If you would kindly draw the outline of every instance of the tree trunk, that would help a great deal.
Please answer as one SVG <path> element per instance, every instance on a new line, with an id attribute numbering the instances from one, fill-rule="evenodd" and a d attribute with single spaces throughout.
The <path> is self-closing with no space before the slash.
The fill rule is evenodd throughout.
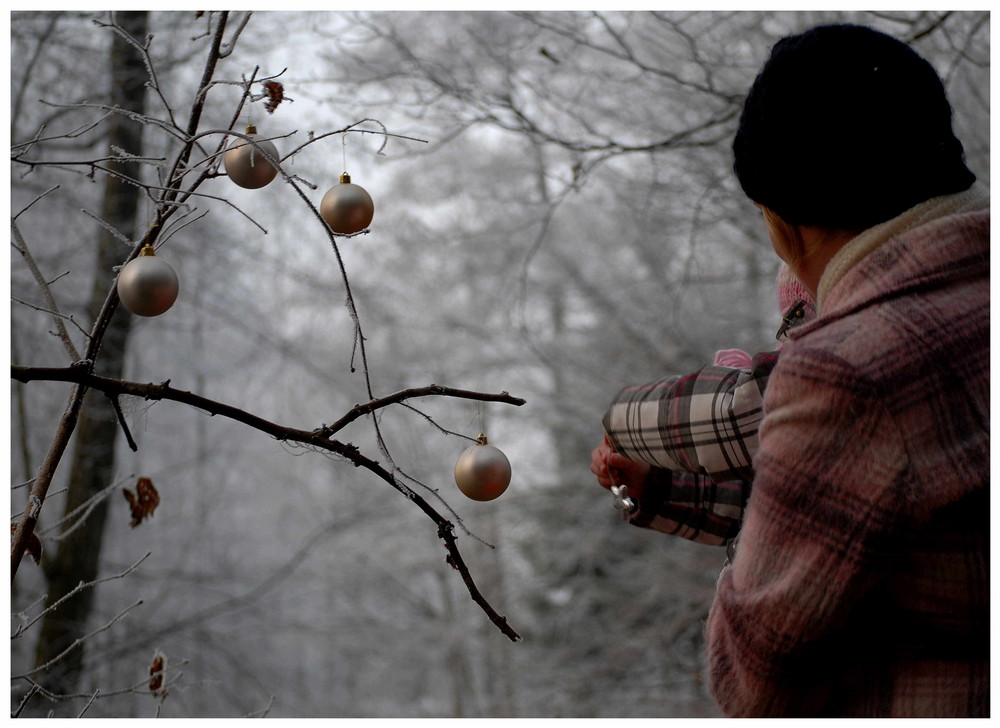
<path id="1" fill-rule="evenodd" d="M 108 486 L 113 472 L 118 425 L 113 408 L 105 395 L 92 391 L 86 394 L 79 420 L 70 471 L 65 513 L 70 512 Z M 109 498 L 105 498 L 92 510 L 85 525 L 60 542 L 57 554 L 44 565 L 48 582 L 48 604 L 52 604 L 80 583 L 96 579 Z M 88 588 L 46 616 L 42 624 L 36 650 L 36 665 L 46 664 L 85 634 L 95 592 Z M 111 105 L 143 113 L 147 73 L 140 51 L 115 32 L 110 51 L 109 68 Z M 133 238 L 140 189 L 109 176 L 105 180 L 101 217 L 124 235 Z M 121 264 L 127 248 L 103 227 L 99 233 L 96 268 L 89 306 L 96 317 L 115 278 L 114 266 Z M 107 329 L 96 371 L 105 376 L 121 379 L 132 314 L 120 307 Z M 62 694 L 74 692 L 80 681 L 84 653 L 82 644 L 47 671 L 41 681 L 47 690 Z M 108 149 L 120 148 L 139 156 L 142 152 L 142 125 L 123 114 L 115 114 L 108 118 Z M 147 11 L 117 12 L 116 21 L 122 29 L 142 44 L 147 32 L 148 15 Z M 117 168 L 124 174 L 136 178 L 139 166 L 133 162 L 117 162 Z"/>

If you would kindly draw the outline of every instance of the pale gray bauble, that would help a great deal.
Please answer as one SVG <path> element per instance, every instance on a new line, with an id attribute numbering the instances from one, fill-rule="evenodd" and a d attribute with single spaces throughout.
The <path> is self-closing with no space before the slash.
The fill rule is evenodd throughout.
<path id="1" fill-rule="evenodd" d="M 278 175 L 278 171 L 261 150 L 276 160 L 280 158 L 274 144 L 269 141 L 255 141 L 257 147 L 245 139 L 237 139 L 224 154 L 223 161 L 227 174 L 234 183 L 246 189 L 259 189 L 270 183 Z M 252 126 L 247 128 L 247 135 L 256 135 L 256 128 Z"/>
<path id="2" fill-rule="evenodd" d="M 366 229 L 371 223 L 374 213 L 374 203 L 368 192 L 363 188 L 351 182 L 349 174 L 343 173 L 338 184 L 329 189 L 321 200 L 320 215 L 334 232 L 342 234 L 353 234 Z"/>
<path id="3" fill-rule="evenodd" d="M 456 463 L 454 473 L 457 486 L 469 498 L 479 501 L 488 501 L 496 499 L 506 491 L 510 482 L 512 473 L 511 466 L 507 457 L 501 450 L 487 443 L 487 438 L 481 434 L 476 444 L 469 447 L 460 455 Z"/>
<path id="4" fill-rule="evenodd" d="M 177 274 L 169 263 L 155 256 L 152 246 L 146 245 L 139 256 L 125 265 L 119 273 L 116 286 L 120 302 L 132 313 L 140 316 L 149 317 L 161 315 L 172 307 L 179 293 L 179 280 Z"/>

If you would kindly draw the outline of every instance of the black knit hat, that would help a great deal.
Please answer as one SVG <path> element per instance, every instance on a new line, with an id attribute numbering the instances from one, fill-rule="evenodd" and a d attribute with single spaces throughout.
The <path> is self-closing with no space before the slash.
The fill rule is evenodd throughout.
<path id="1" fill-rule="evenodd" d="M 965 165 L 963 147 L 952 131 L 952 110 L 941 82 L 931 65 L 905 43 L 869 28 L 852 25 L 821 26 L 778 41 L 748 93 L 733 146 L 735 173 L 749 198 L 775 211 L 788 223 L 847 229 L 863 229 L 892 218 L 928 198 L 969 189 L 976 177 Z"/>

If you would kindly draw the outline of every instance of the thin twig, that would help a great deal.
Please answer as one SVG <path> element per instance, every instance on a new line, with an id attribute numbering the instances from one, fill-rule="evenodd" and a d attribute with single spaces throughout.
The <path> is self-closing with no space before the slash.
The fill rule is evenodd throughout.
<path id="1" fill-rule="evenodd" d="M 30 677 L 21 675 L 20 679 L 28 683 L 35 692 L 52 701 L 66 701 L 83 698 L 89 698 L 91 694 L 85 693 L 61 694 L 53 693 Z M 148 687 L 149 678 L 143 677 L 142 679 L 126 687 L 113 690 L 101 690 L 99 698 L 106 698 L 129 694 L 150 694 Z M 169 676 L 171 668 L 169 667 L 164 670 L 165 679 L 163 689 L 171 687 L 177 683 L 183 675 L 183 671 Z M 175 661 L 174 666 L 188 664 L 189 660 Z"/>
<path id="2" fill-rule="evenodd" d="M 209 214 L 209 210 L 205 210 L 201 211 L 195 208 L 183 216 L 169 224 L 165 230 L 161 233 L 159 241 L 155 247 L 158 249 L 166 243 L 171 237 L 190 225 L 200 221 Z M 189 220 L 184 218 L 190 217 Z"/>
<path id="3" fill-rule="evenodd" d="M 225 58 L 230 56 L 234 49 L 239 37 L 246 26 L 252 15 L 252 11 L 246 11 L 243 18 L 237 26 L 232 36 L 228 42 L 221 45 L 219 51 L 219 58 Z"/>
<path id="4" fill-rule="evenodd" d="M 58 307 L 52 295 L 49 284 L 41 273 L 31 254 L 16 222 L 12 219 L 11 226 L 16 243 L 12 242 L 13 246 L 20 252 L 40 289 L 43 297 L 55 322 L 59 336 L 70 356 L 71 361 L 75 362 L 80 360 L 80 356 L 68 333 L 62 320 L 63 315 L 58 311 Z"/>
<path id="5" fill-rule="evenodd" d="M 88 517 L 93 510 L 125 481 L 120 479 L 103 488 L 71 511 L 65 514 L 56 522 L 50 525 L 38 534 L 40 538 L 45 538 L 58 543 L 67 537 L 86 523 Z M 54 535 L 49 535 L 71 521 L 73 523 L 64 530 L 60 531 Z"/>
<path id="6" fill-rule="evenodd" d="M 428 144 L 428 140 L 381 131 L 361 129 L 354 128 L 359 124 L 365 121 L 375 121 L 370 119 L 366 119 L 361 121 L 355 122 L 343 128 L 310 137 L 307 141 L 295 148 L 284 157 L 284 160 L 296 154 L 304 148 L 327 137 L 337 135 L 348 133 L 376 134 L 408 141 L 423 143 Z"/>
<path id="7" fill-rule="evenodd" d="M 103 583 L 124 578 L 135 570 L 150 556 L 152 552 L 147 552 L 144 556 L 122 572 L 110 576 L 99 578 L 89 582 L 81 582 L 72 590 L 50 605 L 28 622 L 19 626 L 15 633 L 11 635 L 11 639 L 18 638 L 34 624 L 48 613 L 56 610 L 61 604 L 87 588 L 92 588 Z"/>
<path id="8" fill-rule="evenodd" d="M 119 400 L 117 396 L 109 396 L 108 398 L 114 411 L 118 422 L 124 434 L 128 445 L 133 452 L 137 452 L 138 448 L 120 406 Z"/>
<path id="9" fill-rule="evenodd" d="M 192 189 L 185 191 L 185 198 L 180 202 L 171 201 L 159 203 L 163 209 L 171 208 L 175 209 L 182 206 L 187 199 L 194 197 L 218 201 L 229 206 L 253 224 L 264 233 L 267 234 L 267 230 L 250 215 L 224 196 L 202 193 Z M 176 187 L 154 185 L 140 182 L 112 169 L 98 167 L 99 170 L 144 190 L 149 197 L 152 192 L 167 192 L 174 191 Z M 86 210 L 81 211 L 99 222 L 102 222 L 98 216 Z M 119 232 L 116 237 L 123 238 Z M 102 223 L 109 229 L 108 224 Z"/>
<path id="10" fill-rule="evenodd" d="M 28 496 L 28 505 L 14 531 L 11 546 L 11 577 L 12 583 L 34 530 L 41 508 L 59 463 L 67 447 L 78 420 L 85 392 L 85 387 L 75 386 L 71 394 L 67 406 L 56 429 L 56 433 L 44 460 L 40 467 Z"/>
<path id="11" fill-rule="evenodd" d="M 24 708 L 33 696 L 41 690 L 40 686 L 36 684 L 33 684 L 24 696 L 16 709 L 11 713 L 11 717 L 15 718 L 19 717 Z"/>
<path id="12" fill-rule="evenodd" d="M 26 153 L 33 146 L 41 142 L 76 138 L 85 134 L 97 127 L 107 118 L 113 114 L 110 110 L 95 121 L 83 125 L 72 131 L 48 137 L 42 137 L 41 135 L 47 127 L 42 125 L 32 138 L 25 142 L 16 143 L 12 143 L 11 148 L 16 149 L 23 148 L 22 153 Z M 43 99 L 40 103 L 57 108 L 71 108 L 75 105 L 67 105 L 61 106 L 47 103 Z M 18 158 L 16 155 L 14 158 L 15 162 Z"/>
<path id="13" fill-rule="evenodd" d="M 48 669 L 61 660 L 72 651 L 81 645 L 87 640 L 111 628 L 125 617 L 131 611 L 135 608 L 143 604 L 143 600 L 141 598 L 120 612 L 108 622 L 104 625 L 73 641 L 67 648 L 47 662 L 34 668 L 26 673 L 14 676 L 10 679 L 20 679 L 44 671 Z"/>
<path id="14" fill-rule="evenodd" d="M 435 384 L 423 387 L 402 390 L 391 395 L 376 399 L 364 404 L 355 405 L 352 409 L 333 424 L 320 429 L 323 436 L 330 436 L 360 417 L 390 405 L 402 402 L 409 399 L 432 396 L 441 396 L 483 401 L 503 402 L 518 406 L 523 405 L 525 400 L 510 396 L 506 391 L 499 394 L 491 394 L 468 390 L 456 389 Z"/>
<path id="15" fill-rule="evenodd" d="M 148 87 L 152 89 L 160 100 L 170 119 L 171 124 L 179 133 L 180 129 L 173 117 L 173 110 L 162 92 L 149 50 L 153 36 L 147 35 L 145 43 L 140 43 L 112 19 L 112 23 L 103 23 L 95 18 L 91 21 L 99 27 L 109 27 L 139 52 L 141 56 L 149 78 Z"/>
<path id="16" fill-rule="evenodd" d="M 244 716 L 246 718 L 263 718 L 267 717 L 275 701 L 275 695 L 270 695 L 267 705 L 262 710 L 254 711 Z"/>
<path id="17" fill-rule="evenodd" d="M 97 688 L 91 696 L 87 703 L 79 713 L 76 717 L 78 718 L 82 718 L 84 714 L 95 701 L 101 692 L 100 688 Z"/>
<path id="18" fill-rule="evenodd" d="M 70 321 L 85 336 L 89 336 L 88 332 L 80 326 L 73 316 L 60 313 L 51 309 L 42 307 L 11 295 L 11 300 L 16 303 L 40 312 L 49 314 L 56 320 L 65 319 Z M 76 356 L 77 358 L 73 361 L 78 361 L 79 355 L 75 353 L 75 346 L 74 349 L 69 351 L 71 357 Z"/>
<path id="19" fill-rule="evenodd" d="M 177 139 L 184 139 L 183 132 L 171 123 L 153 116 L 149 116 L 115 106 L 99 103 L 78 102 L 63 104 L 41 100 L 38 102 L 53 109 L 73 110 L 78 109 L 88 109 L 104 111 L 105 113 L 102 119 L 114 115 L 123 115 L 134 121 L 155 126 L 161 129 Z M 81 130 L 77 136 L 99 124 L 93 123 L 80 128 Z M 72 135 L 60 135 L 48 138 L 54 140 Z M 37 141 L 46 141 L 46 139 L 40 139 Z"/>
<path id="20" fill-rule="evenodd" d="M 38 195 L 30 202 L 26 205 L 17 213 L 11 218 L 15 220 L 30 209 L 33 205 L 41 200 L 49 194 L 61 188 L 60 185 L 56 185 Z"/>
<path id="21" fill-rule="evenodd" d="M 130 162 L 152 164 L 163 164 L 166 160 L 162 157 L 147 157 L 129 154 L 118 148 L 112 148 L 112 154 L 92 158 L 72 160 L 51 160 L 17 158 L 16 161 L 20 164 L 31 167 L 61 167 L 68 168 L 74 166 L 91 167 L 102 172 L 114 173 L 113 169 L 101 166 L 104 162 Z M 118 175 L 124 180 L 130 180 L 124 175 Z M 93 173 L 89 171 L 88 175 Z"/>
<path id="22" fill-rule="evenodd" d="M 17 67 L 20 72 L 18 82 L 13 84 L 17 90 L 10 106 L 10 129 L 16 129 L 21 115 L 23 100 L 29 86 L 29 81 L 32 77 L 37 64 L 43 56 L 43 52 L 51 39 L 55 36 L 56 24 L 64 17 L 63 13 L 48 13 L 48 25 L 37 39 L 37 43 L 32 52 L 26 59 L 22 57 L 18 59 Z"/>

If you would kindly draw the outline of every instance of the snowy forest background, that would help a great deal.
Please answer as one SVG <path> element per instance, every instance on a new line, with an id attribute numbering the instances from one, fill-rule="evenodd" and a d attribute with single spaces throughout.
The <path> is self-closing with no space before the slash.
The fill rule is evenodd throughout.
<path id="1" fill-rule="evenodd" d="M 717 714 L 702 678 L 702 628 L 725 551 L 625 526 L 588 470 L 605 403 L 620 386 L 698 368 L 720 348 L 771 349 L 778 319 L 772 283 L 778 266 L 761 221 L 731 175 L 730 142 L 744 93 L 775 39 L 825 21 L 860 21 L 912 41 L 945 78 L 971 168 L 989 185 L 989 12 L 266 12 L 229 14 L 227 40 L 241 30 L 205 98 L 202 129 L 228 129 L 247 77 L 276 77 L 287 96 L 270 115 L 259 101 L 245 107 L 233 129 L 252 123 L 285 154 L 330 130 L 356 129 L 317 140 L 282 163 L 287 172 L 315 184 L 313 205 L 345 170 L 375 198 L 371 233 L 337 240 L 364 335 L 374 397 L 432 384 L 524 398 L 523 406 L 439 396 L 383 408 L 375 416 L 358 418 L 341 436 L 400 476 L 457 526 L 458 544 L 481 593 L 523 639 L 515 643 L 485 616 L 446 559 L 435 525 L 395 489 L 340 456 L 282 442 L 237 422 L 177 403 L 121 398 L 135 453 L 118 426 L 112 475 L 86 507 L 63 517 L 71 460 L 64 458 L 40 515 L 41 567 L 26 555 L 11 586 L 11 710 L 24 716 L 207 717 L 703 717 Z M 281 177 L 263 190 L 242 190 L 221 176 L 206 183 L 158 253 L 179 271 L 181 297 L 164 316 L 131 321 L 122 378 L 189 390 L 289 427 L 312 430 L 369 400 L 343 280 L 329 239 Z M 105 121 L 113 31 L 109 14 L 14 12 L 11 16 L 11 213 L 21 239 L 11 252 L 11 362 L 36 368 L 71 364 L 21 244 L 47 282 L 71 339 L 86 348 L 104 179 L 66 161 L 106 157 Z M 98 575 L 69 678 L 38 669 L 48 582 L 48 568 L 72 533 L 101 532 Z M 149 12 L 149 53 L 157 90 L 147 92 L 144 113 L 162 120 L 191 106 L 218 13 Z M 16 524 L 71 390 L 62 382 L 11 383 L 11 518 Z M 481 429 L 509 456 L 515 473 L 508 493 L 488 504 L 468 500 L 453 486 L 453 462 Z M 123 491 L 142 477 L 153 480 L 162 500 L 152 517 L 133 528 Z M 179 140 L 148 119 L 141 127 L 146 159 L 172 159 Z M 155 205 L 144 195 L 127 236 L 133 243 L 146 233 Z M 153 692 L 147 683 L 154 655 L 165 657 L 165 686 Z M 108 513 L 102 527 L 89 520 L 100 502 Z M 119 265 L 132 246 L 119 242 Z"/>

